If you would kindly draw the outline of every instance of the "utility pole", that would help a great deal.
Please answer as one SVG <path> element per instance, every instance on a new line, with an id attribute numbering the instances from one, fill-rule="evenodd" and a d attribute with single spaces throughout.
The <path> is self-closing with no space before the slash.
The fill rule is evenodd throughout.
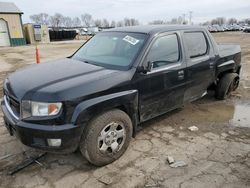
<path id="1" fill-rule="evenodd" d="M 192 25 L 192 13 L 194 12 L 190 11 L 189 12 L 189 25 Z"/>

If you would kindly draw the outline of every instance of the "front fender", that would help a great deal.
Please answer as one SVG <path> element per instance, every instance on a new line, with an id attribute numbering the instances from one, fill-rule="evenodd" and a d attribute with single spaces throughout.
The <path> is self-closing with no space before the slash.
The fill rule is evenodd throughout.
<path id="1" fill-rule="evenodd" d="M 77 105 L 72 116 L 71 123 L 81 125 L 85 124 L 94 116 L 102 112 L 115 108 L 120 108 L 120 107 L 126 111 L 130 117 L 133 123 L 133 124 L 137 124 L 138 120 L 138 91 L 136 90 L 127 90 L 129 91 L 124 91 L 98 97 L 88 100 L 84 101 Z"/>

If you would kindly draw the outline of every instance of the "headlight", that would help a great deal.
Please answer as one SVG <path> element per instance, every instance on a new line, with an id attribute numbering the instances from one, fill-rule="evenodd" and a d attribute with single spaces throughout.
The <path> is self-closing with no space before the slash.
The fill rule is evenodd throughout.
<path id="1" fill-rule="evenodd" d="M 58 114 L 59 113 L 62 106 L 62 103 L 45 103 L 41 102 L 27 101 L 22 101 L 22 118 L 25 118 L 33 116 L 41 117 L 48 116 L 53 116 Z"/>

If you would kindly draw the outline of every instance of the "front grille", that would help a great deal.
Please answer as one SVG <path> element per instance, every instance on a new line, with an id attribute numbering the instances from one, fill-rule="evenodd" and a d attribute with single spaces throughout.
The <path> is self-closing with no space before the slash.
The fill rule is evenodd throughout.
<path id="1" fill-rule="evenodd" d="M 20 117 L 20 103 L 11 97 L 9 97 L 9 104 L 14 113 L 19 117 Z"/>
<path id="2" fill-rule="evenodd" d="M 12 113 L 14 113 L 14 114 L 18 119 L 20 116 L 20 105 L 19 101 L 18 101 L 12 97 L 10 96 L 5 92 L 4 99 L 5 97 L 5 101 L 7 104 L 5 105 L 7 105 L 11 108 L 8 110 Z"/>

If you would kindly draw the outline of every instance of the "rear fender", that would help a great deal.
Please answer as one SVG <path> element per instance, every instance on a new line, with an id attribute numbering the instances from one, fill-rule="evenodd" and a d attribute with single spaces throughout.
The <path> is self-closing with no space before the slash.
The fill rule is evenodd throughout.
<path id="1" fill-rule="evenodd" d="M 238 73 L 239 75 L 241 68 L 241 53 L 238 53 L 234 55 L 227 58 L 224 58 L 225 61 L 221 63 L 217 66 L 217 72 L 216 77 L 220 79 L 225 73 Z"/>
<path id="2" fill-rule="evenodd" d="M 235 65 L 236 65 L 234 60 L 230 60 L 225 62 L 224 62 L 219 65 L 218 64 L 217 70 L 219 74 L 222 73 L 235 70 Z"/>

